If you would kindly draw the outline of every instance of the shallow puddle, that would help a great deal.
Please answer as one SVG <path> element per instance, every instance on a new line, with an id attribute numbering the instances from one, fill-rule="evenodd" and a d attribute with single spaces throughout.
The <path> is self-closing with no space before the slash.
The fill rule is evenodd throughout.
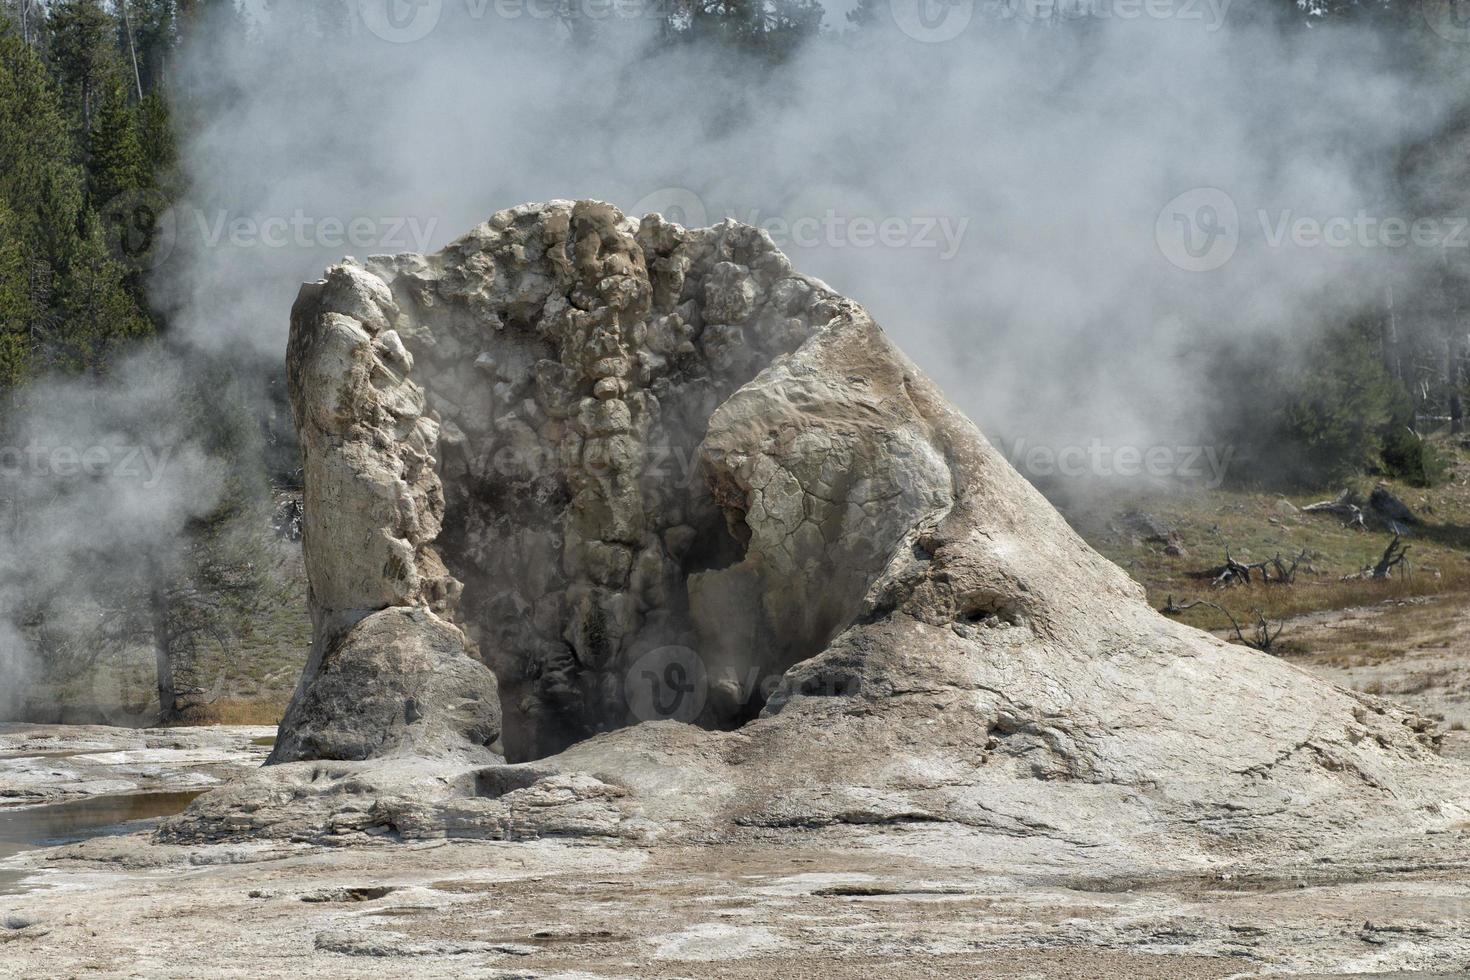
<path id="1" fill-rule="evenodd" d="M 145 829 L 160 818 L 180 813 L 199 795 L 200 791 L 151 793 L 94 797 L 30 808 L 0 811 L 0 860 L 23 851 L 71 843 L 102 836 L 132 832 Z M 21 883 L 29 872 L 0 869 L 0 895 L 27 890 Z"/>

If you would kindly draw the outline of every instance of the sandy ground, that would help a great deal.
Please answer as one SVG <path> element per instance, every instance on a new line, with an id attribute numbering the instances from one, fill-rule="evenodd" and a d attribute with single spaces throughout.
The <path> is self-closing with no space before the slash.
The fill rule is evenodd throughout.
<path id="1" fill-rule="evenodd" d="M 1470 611 L 1461 595 L 1396 600 L 1372 606 L 1306 615 L 1287 622 L 1284 633 L 1286 659 L 1335 684 L 1392 699 L 1421 712 L 1441 719 L 1458 751 L 1470 749 L 1466 730 L 1470 725 Z"/>
<path id="2" fill-rule="evenodd" d="M 1142 878 L 1106 855 L 1067 857 L 1026 838 L 986 836 L 946 825 L 919 825 L 788 832 L 734 844 L 646 849 L 548 841 L 514 843 L 360 841 L 352 847 L 265 844 L 182 847 L 154 845 L 144 831 L 49 847 L 0 842 L 0 976 L 195 977 L 394 977 L 759 978 L 1198 978 L 1276 975 L 1470 977 L 1470 830 L 1378 854 L 1345 854 L 1295 866 L 1261 867 L 1212 861 L 1164 877 Z M 271 731 L 250 728 L 147 731 L 83 727 L 4 726 L 0 728 L 0 841 L 25 813 L 44 823 L 91 802 L 194 792 L 260 762 Z M 1294 623 L 1298 664 L 1352 687 L 1403 684 L 1406 702 L 1450 716 L 1465 699 L 1470 614 L 1446 604 L 1430 616 L 1378 607 Z M 1399 656 L 1352 655 L 1342 630 L 1409 629 L 1407 614 L 1417 626 Z M 1450 753 L 1466 749 L 1465 732 L 1449 733 Z"/>

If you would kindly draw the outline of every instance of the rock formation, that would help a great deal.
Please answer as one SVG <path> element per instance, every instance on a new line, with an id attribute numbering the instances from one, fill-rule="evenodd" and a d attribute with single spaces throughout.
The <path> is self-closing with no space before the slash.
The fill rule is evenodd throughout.
<path id="1" fill-rule="evenodd" d="M 1386 702 L 1330 687 L 1280 661 L 1162 618 L 1123 572 L 1092 551 L 854 302 L 796 271 L 760 231 L 734 223 L 688 230 L 651 215 L 637 221 L 600 202 L 555 202 L 504 211 L 440 253 L 347 261 L 304 289 L 293 313 L 290 389 L 307 457 L 305 542 L 316 630 L 314 653 L 271 765 L 252 779 L 209 795 L 164 831 L 173 837 L 395 833 L 402 837 L 588 835 L 650 840 L 834 826 L 935 822 L 981 834 L 1042 839 L 1075 855 L 1117 848 L 1141 861 L 1200 860 L 1211 853 L 1304 848 L 1431 830 L 1465 820 L 1470 793 L 1463 769 L 1438 758 L 1428 723 Z"/>

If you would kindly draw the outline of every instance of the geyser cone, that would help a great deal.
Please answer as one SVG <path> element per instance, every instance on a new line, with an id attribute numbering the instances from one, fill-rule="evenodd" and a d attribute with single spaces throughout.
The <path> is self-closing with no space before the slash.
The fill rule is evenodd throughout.
<path id="1" fill-rule="evenodd" d="M 938 822 L 960 831 L 1044 838 L 1079 855 L 1104 845 L 1152 862 L 1228 849 L 1326 848 L 1465 820 L 1466 772 L 1437 757 L 1428 723 L 1388 703 L 1328 686 L 1275 659 L 1164 619 L 1146 605 L 1141 588 L 1089 548 L 853 302 L 797 272 L 760 231 L 733 223 L 687 230 L 652 215 L 637 221 L 600 202 L 555 202 L 504 211 L 440 253 L 346 262 L 304 289 L 293 315 L 290 384 L 307 457 L 306 549 L 317 627 L 316 650 L 275 755 L 281 764 L 196 806 L 171 834 L 307 833 L 320 824 L 418 836 L 518 837 L 552 833 L 654 838 L 762 828 Z M 530 764 L 498 765 L 488 753 L 498 748 Z M 493 671 L 505 718 L 494 714 Z"/>

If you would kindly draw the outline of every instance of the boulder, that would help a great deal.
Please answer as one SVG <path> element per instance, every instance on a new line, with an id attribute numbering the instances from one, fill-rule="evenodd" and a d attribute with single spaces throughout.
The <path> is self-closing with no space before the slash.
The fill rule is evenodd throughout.
<path id="1" fill-rule="evenodd" d="M 363 760 L 398 756 L 463 757 L 470 760 L 499 761 L 491 747 L 500 736 L 500 705 L 494 677 L 481 663 L 466 655 L 462 633 L 422 607 L 392 607 L 369 615 L 333 642 L 311 680 L 290 706 L 269 761 L 277 763 L 305 760 Z"/>
<path id="2" fill-rule="evenodd" d="M 1384 524 L 1390 530 L 1399 531 L 1419 523 L 1419 519 L 1402 500 L 1392 493 L 1385 484 L 1377 484 L 1371 493 L 1369 499 L 1369 508 Z"/>

